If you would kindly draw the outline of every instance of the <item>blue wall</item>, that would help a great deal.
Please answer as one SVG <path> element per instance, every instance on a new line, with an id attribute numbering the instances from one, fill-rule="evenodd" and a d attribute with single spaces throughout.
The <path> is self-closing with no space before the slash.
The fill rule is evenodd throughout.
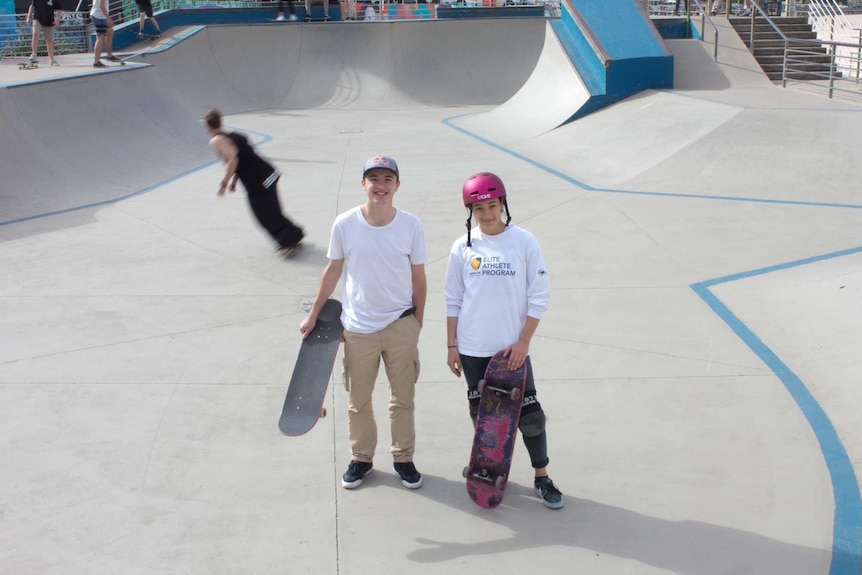
<path id="1" fill-rule="evenodd" d="M 15 12 L 14 0 L 0 0 L 0 48 L 2 48 L 6 41 L 15 38 L 17 35 L 14 18 Z"/>
<path id="2" fill-rule="evenodd" d="M 673 58 L 655 27 L 637 0 L 563 0 L 560 20 L 552 23 L 552 28 L 584 82 L 592 97 L 569 121 L 576 119 L 646 89 L 667 89 L 673 87 Z"/>

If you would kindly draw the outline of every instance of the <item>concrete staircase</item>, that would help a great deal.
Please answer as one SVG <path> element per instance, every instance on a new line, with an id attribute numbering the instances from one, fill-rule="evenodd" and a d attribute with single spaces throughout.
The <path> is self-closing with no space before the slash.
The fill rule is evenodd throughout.
<path id="1" fill-rule="evenodd" d="M 784 41 L 765 19 L 757 18 L 755 22 L 754 56 L 771 81 L 781 81 L 784 57 Z M 790 57 L 795 61 L 789 64 L 788 79 L 807 80 L 823 79 L 824 75 L 828 76 L 830 69 L 830 58 L 826 49 L 818 45 L 805 46 L 806 54 L 795 54 Z M 816 35 L 806 17 L 772 17 L 773 21 L 788 38 L 803 39 L 816 39 Z M 746 45 L 750 48 L 751 17 L 730 17 L 729 21 Z M 790 46 L 798 49 L 801 45 L 797 43 Z"/>

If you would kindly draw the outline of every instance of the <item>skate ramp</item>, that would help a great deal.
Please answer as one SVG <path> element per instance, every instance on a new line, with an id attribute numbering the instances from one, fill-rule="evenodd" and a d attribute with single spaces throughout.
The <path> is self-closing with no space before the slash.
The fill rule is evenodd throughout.
<path id="1" fill-rule="evenodd" d="M 552 130 L 568 121 L 591 97 L 590 93 L 561 44 L 550 23 L 546 25 L 543 48 L 538 62 L 529 78 L 519 91 L 503 104 L 488 112 L 466 116 L 455 121 L 458 126 L 492 140 L 502 143 L 531 138 Z"/>
<path id="2" fill-rule="evenodd" d="M 527 81 L 544 48 L 545 19 L 376 23 L 332 23 L 326 26 L 304 25 L 213 26 L 190 32 L 168 50 L 148 54 L 139 61 L 151 66 L 130 67 L 96 75 L 84 57 L 68 62 L 69 77 L 30 75 L 38 82 L 24 83 L 13 74 L 0 93 L 0 126 L 5 136 L 0 147 L 0 167 L 5 177 L 0 193 L 0 225 L 120 199 L 214 161 L 206 145 L 206 133 L 197 118 L 214 106 L 227 113 L 255 110 L 316 108 L 394 110 L 405 108 L 498 105 L 510 97 Z"/>
<path id="3" fill-rule="evenodd" d="M 199 120 L 172 97 L 153 68 L 141 67 L 119 73 L 94 75 L 47 83 L 25 84 L 0 90 L 0 128 L 4 135 L 0 150 L 0 171 L 4 175 L 0 192 L 0 223 L 71 209 L 128 196 L 183 173 L 212 159 Z"/>
<path id="4" fill-rule="evenodd" d="M 267 109 L 347 108 L 384 109 L 431 106 L 493 105 L 502 103 L 522 86 L 538 62 L 543 47 L 545 19 L 452 20 L 405 22 L 346 22 L 327 25 L 209 26 L 168 52 L 150 57 L 177 98 L 200 107 L 218 107 L 227 113 Z"/>
<path id="5" fill-rule="evenodd" d="M 561 19 L 548 22 L 541 56 L 529 79 L 511 99 L 494 110 L 453 120 L 454 125 L 499 143 L 508 143 L 540 136 L 568 123 L 647 89 L 672 88 L 674 80 L 674 57 L 638 2 L 627 0 L 610 0 L 603 2 L 564 0 L 561 4 Z"/>

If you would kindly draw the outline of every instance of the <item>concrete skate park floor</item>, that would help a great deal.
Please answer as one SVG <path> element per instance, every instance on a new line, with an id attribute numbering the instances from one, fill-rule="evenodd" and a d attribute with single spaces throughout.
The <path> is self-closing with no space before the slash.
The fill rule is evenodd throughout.
<path id="1" fill-rule="evenodd" d="M 0 225 L 0 494 L 0 573 L 441 573 L 522 572 L 611 574 L 858 573 L 860 428 L 858 423 L 862 272 L 860 170 L 852 143 L 862 126 L 859 106 L 769 85 L 733 43 L 723 63 L 710 63 L 711 45 L 670 41 L 676 60 L 677 90 L 645 92 L 543 136 L 503 142 L 459 125 L 492 109 L 493 105 L 270 109 L 229 115 L 226 123 L 249 134 L 285 173 L 279 187 L 285 211 L 308 230 L 307 247 L 293 260 L 274 258 L 268 239 L 253 223 L 242 193 L 215 198 L 223 167 L 209 161 L 201 127 L 199 167 L 162 183 L 115 194 L 126 199 Z M 356 491 L 342 490 L 339 480 L 349 461 L 345 391 L 337 368 L 325 402 L 330 415 L 299 439 L 279 436 L 276 423 L 300 340 L 297 328 L 323 268 L 330 226 L 335 215 L 363 201 L 360 166 L 374 154 L 390 154 L 401 163 L 402 183 L 395 202 L 424 221 L 429 253 L 427 314 L 420 346 L 422 372 L 417 388 L 417 465 L 426 483 L 417 491 L 404 490 L 390 466 L 384 374 L 374 399 L 381 434 L 374 471 Z M 519 444 L 504 505 L 488 512 L 468 500 L 461 475 L 472 442 L 464 385 L 446 367 L 443 282 L 449 246 L 465 229 L 459 186 L 472 172 L 498 172 L 508 186 L 513 219 L 541 240 L 552 280 L 552 302 L 531 346 L 540 399 L 548 415 L 550 473 L 567 498 L 563 510 L 547 511 L 534 494 L 526 451 Z M 7 182 L 27 183 L 29 173 L 3 174 Z"/>

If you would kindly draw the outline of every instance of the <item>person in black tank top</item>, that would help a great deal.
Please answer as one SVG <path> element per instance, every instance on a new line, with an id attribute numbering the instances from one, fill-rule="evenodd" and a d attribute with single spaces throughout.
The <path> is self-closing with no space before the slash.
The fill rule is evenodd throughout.
<path id="1" fill-rule="evenodd" d="M 235 192 L 237 180 L 241 182 L 246 190 L 249 204 L 254 215 L 260 224 L 273 238 L 278 244 L 278 250 L 284 255 L 290 255 L 299 245 L 304 237 L 304 231 L 283 214 L 278 197 L 277 183 L 282 173 L 271 164 L 257 155 L 245 136 L 239 133 L 222 131 L 221 112 L 212 109 L 205 117 L 207 129 L 211 136 L 210 145 L 226 164 L 226 173 L 219 186 L 218 195 L 222 196 L 227 191 Z"/>

